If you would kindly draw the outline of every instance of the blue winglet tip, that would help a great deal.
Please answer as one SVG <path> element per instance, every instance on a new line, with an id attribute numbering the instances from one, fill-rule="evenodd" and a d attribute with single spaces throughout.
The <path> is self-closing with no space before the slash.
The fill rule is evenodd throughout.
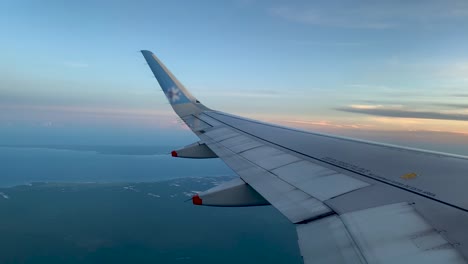
<path id="1" fill-rule="evenodd" d="M 152 55 L 153 53 L 151 51 L 147 50 L 140 50 L 140 52 L 144 55 Z"/>

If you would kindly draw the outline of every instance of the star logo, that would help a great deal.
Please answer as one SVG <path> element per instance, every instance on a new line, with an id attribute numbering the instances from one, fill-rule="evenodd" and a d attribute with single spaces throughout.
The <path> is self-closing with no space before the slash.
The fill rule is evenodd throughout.
<path id="1" fill-rule="evenodd" d="M 169 88 L 166 94 L 166 95 L 171 103 L 173 103 L 181 99 L 181 93 L 179 89 L 175 87 L 170 87 L 172 88 Z"/>

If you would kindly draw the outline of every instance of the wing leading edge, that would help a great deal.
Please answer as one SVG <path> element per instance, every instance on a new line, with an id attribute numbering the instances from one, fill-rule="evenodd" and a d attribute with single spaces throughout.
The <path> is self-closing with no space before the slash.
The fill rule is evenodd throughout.
<path id="1" fill-rule="evenodd" d="M 299 245 L 305 263 L 466 263 L 468 239 L 465 235 L 468 231 L 468 200 L 464 190 L 468 180 L 462 177 L 468 168 L 468 159 L 460 157 L 326 135 L 296 130 L 247 119 L 211 110 L 198 102 L 151 51 L 141 51 L 174 110 L 202 141 L 185 149 L 186 157 L 219 157 L 235 172 L 240 176 L 241 180 L 206 192 L 207 202 L 220 207 L 224 201 L 231 205 L 247 204 L 243 193 L 264 198 L 266 201 L 257 204 L 271 204 L 296 225 Z M 202 204 L 202 195 L 196 198 L 196 204 Z"/>

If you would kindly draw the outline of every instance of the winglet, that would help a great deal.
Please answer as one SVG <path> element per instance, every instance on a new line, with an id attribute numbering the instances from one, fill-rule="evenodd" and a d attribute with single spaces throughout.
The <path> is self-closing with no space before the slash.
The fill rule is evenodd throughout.
<path id="1" fill-rule="evenodd" d="M 196 103 L 197 101 L 175 77 L 155 55 L 151 51 L 145 50 L 140 50 L 157 80 L 170 103 L 172 105 L 188 103 Z"/>

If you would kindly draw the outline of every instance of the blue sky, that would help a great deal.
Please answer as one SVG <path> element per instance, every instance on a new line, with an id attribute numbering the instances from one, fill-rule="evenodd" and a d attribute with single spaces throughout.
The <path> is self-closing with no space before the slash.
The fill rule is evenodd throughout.
<path id="1" fill-rule="evenodd" d="M 143 49 L 153 50 L 186 87 L 204 103 L 212 108 L 282 124 L 352 136 L 365 137 L 372 131 L 389 141 L 387 134 L 405 143 L 405 132 L 416 132 L 426 136 L 421 142 L 436 138 L 445 143 L 448 132 L 458 138 L 457 144 L 467 142 L 468 104 L 468 1 L 257 1 L 251 0 L 215 1 L 154 1 L 1 1 L 0 6 L 0 127 L 1 143 L 16 143 L 143 144 L 194 140 L 172 112 L 139 51 Z"/>

